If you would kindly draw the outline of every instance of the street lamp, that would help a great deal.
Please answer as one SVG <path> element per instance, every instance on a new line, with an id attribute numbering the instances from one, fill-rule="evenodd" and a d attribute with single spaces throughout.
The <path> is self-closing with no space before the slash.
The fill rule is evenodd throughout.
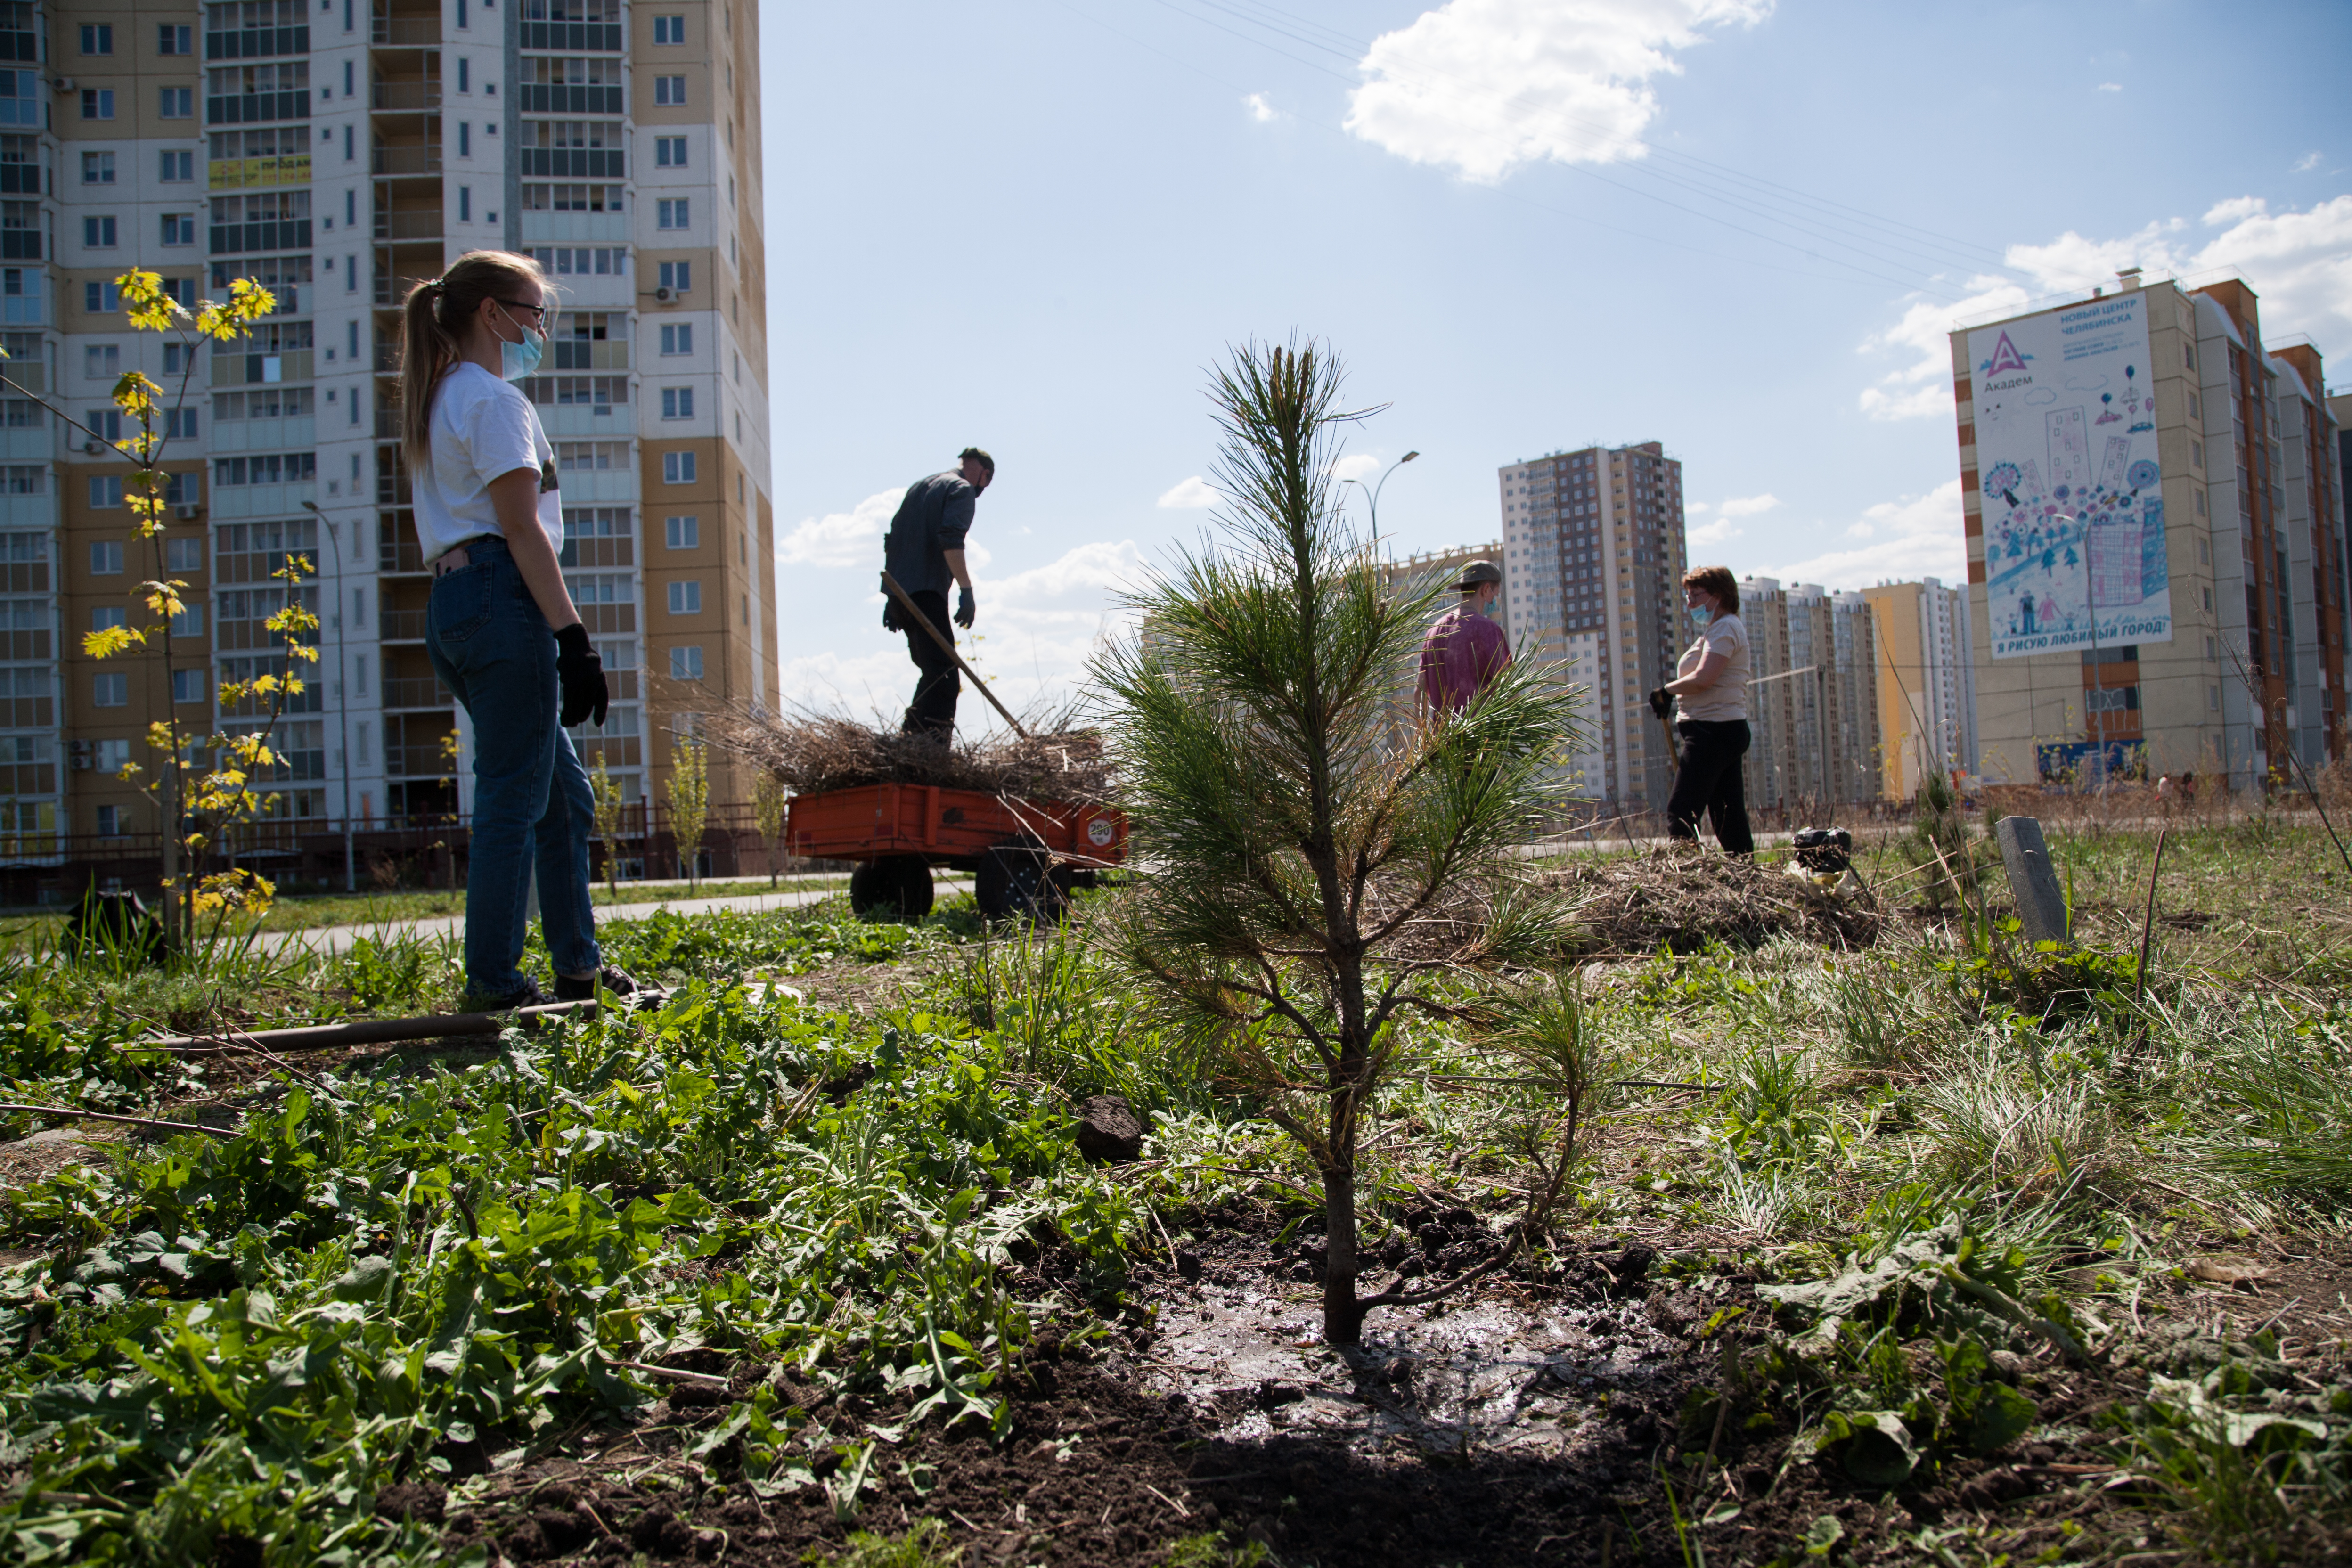
<path id="1" fill-rule="evenodd" d="M 349 679 L 343 637 L 342 574 L 339 531 L 314 500 L 300 503 L 319 520 L 335 553 L 335 601 L 331 613 L 336 655 L 336 700 L 341 763 L 343 845 L 345 852 L 346 892 L 356 892 L 355 853 L 351 805 L 351 782 L 352 760 L 349 744 L 349 707 L 345 683 Z"/>
<path id="2" fill-rule="evenodd" d="M 1377 484 L 1368 488 L 1360 479 L 1349 479 L 1341 481 L 1367 490 L 1369 510 L 1370 514 L 1372 541 L 1376 548 L 1379 539 L 1377 514 L 1377 502 L 1381 489 L 1391 476 L 1401 467 L 1416 459 L 1421 454 L 1416 450 L 1410 450 L 1382 473 Z"/>

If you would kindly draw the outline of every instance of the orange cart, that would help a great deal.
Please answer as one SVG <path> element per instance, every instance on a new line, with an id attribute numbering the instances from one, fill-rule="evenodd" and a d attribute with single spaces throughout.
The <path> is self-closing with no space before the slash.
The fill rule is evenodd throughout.
<path id="1" fill-rule="evenodd" d="M 961 869 L 974 874 L 976 902 L 992 920 L 1023 911 L 1044 919 L 1056 916 L 1071 887 L 1091 885 L 1098 872 L 1124 862 L 1129 826 L 1123 814 L 1108 807 L 1057 801 L 1004 797 L 982 791 L 912 784 L 879 784 L 794 796 L 789 804 L 786 843 L 792 855 L 856 862 L 849 885 L 853 909 L 869 918 L 919 920 L 933 906 L 932 867 Z"/>

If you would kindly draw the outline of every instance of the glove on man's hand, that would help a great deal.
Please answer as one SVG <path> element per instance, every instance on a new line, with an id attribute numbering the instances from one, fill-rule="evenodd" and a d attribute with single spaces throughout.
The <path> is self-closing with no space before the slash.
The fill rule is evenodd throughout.
<path id="1" fill-rule="evenodd" d="M 973 626 L 976 616 L 976 607 L 972 590 L 968 586 L 960 588 L 958 605 L 953 617 L 958 626 L 969 629 Z"/>
<path id="2" fill-rule="evenodd" d="M 1673 711 L 1674 697 L 1664 687 L 1652 690 L 1648 697 L 1648 704 L 1654 716 L 1661 720 L 1668 719 Z"/>
<path id="3" fill-rule="evenodd" d="M 560 692 L 560 722 L 566 728 L 576 726 L 592 716 L 599 729 L 605 723 L 610 691 L 600 657 L 592 647 L 583 625 L 575 622 L 555 634 L 559 651 L 557 665 Z"/>

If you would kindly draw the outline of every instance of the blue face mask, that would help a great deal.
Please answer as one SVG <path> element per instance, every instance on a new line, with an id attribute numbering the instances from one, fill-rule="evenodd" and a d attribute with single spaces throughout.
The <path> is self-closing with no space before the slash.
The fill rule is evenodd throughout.
<path id="1" fill-rule="evenodd" d="M 518 327 L 524 335 L 520 343 L 501 341 L 501 376 L 505 381 L 513 382 L 531 376 L 540 366 L 543 353 L 543 339 L 518 322 Z"/>

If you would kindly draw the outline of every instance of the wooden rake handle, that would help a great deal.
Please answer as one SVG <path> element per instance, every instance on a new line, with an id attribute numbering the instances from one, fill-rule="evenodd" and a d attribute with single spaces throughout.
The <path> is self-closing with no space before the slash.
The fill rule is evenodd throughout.
<path id="1" fill-rule="evenodd" d="M 943 634 L 919 608 L 887 568 L 881 574 L 882 585 L 901 608 L 954 662 L 957 668 L 971 679 L 974 686 L 1023 740 L 1033 738 L 959 653 L 950 638 Z"/>

